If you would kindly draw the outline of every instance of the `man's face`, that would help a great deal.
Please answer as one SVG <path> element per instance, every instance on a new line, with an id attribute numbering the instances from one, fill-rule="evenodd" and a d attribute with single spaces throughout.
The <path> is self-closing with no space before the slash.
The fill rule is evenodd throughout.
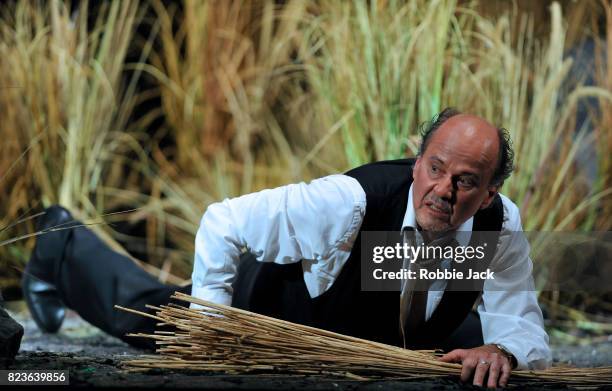
<path id="1" fill-rule="evenodd" d="M 452 117 L 445 121 L 432 136 L 424 153 L 417 159 L 413 172 L 413 201 L 417 222 L 422 230 L 434 233 L 441 233 L 455 230 L 479 210 L 489 206 L 498 189 L 490 184 L 497 163 L 499 143 L 496 128 L 478 117 L 461 114 Z"/>

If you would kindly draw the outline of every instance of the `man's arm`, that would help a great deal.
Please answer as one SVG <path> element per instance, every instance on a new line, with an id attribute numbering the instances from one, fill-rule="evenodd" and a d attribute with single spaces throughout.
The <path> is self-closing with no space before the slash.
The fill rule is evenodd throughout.
<path id="1" fill-rule="evenodd" d="M 308 184 L 302 183 L 261 191 L 210 205 L 202 218 L 196 237 L 192 295 L 216 303 L 231 305 L 233 284 L 241 251 L 247 249 L 255 255 L 259 261 L 274 262 L 282 264 L 297 262 L 303 259 L 310 261 L 310 271 L 304 273 L 310 295 L 315 297 L 325 291 L 332 283 L 348 257 L 365 212 L 365 194 L 356 179 L 343 175 L 332 175 L 312 181 Z"/>
<path id="2" fill-rule="evenodd" d="M 551 361 L 551 355 L 548 343 L 548 336 L 544 330 L 542 313 L 538 304 L 532 276 L 533 265 L 529 255 L 529 244 L 522 233 L 522 228 L 518 208 L 507 198 L 501 195 L 504 206 L 504 222 L 497 251 L 491 263 L 491 268 L 495 278 L 485 281 L 481 303 L 478 308 L 482 325 L 483 338 L 486 345 L 473 349 L 455 350 L 444 356 L 444 361 L 463 362 L 462 379 L 467 381 L 473 374 L 474 384 L 483 386 L 483 378 L 488 375 L 488 387 L 505 386 L 513 366 L 501 349 L 494 345 L 500 344 L 515 357 L 518 369 L 540 369 L 548 367 Z"/>
<path id="3" fill-rule="evenodd" d="M 482 323 L 484 343 L 501 343 L 517 358 L 518 369 L 543 369 L 551 365 L 551 353 L 548 344 L 548 337 L 543 325 L 543 317 L 538 302 L 532 275 L 533 263 L 529 256 L 530 246 L 523 233 L 519 211 L 515 204 L 503 195 L 504 213 L 507 217 L 501 234 L 499 248 L 490 266 L 495 270 L 495 279 L 485 281 L 482 300 L 478 308 Z"/>

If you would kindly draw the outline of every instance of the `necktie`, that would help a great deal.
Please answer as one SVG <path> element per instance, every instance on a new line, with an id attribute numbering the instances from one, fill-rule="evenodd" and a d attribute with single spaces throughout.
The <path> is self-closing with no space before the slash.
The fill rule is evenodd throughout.
<path id="1" fill-rule="evenodd" d="M 402 337 L 405 349 L 409 338 L 412 342 L 416 341 L 418 330 L 425 322 L 428 291 L 434 280 L 424 279 L 415 280 L 408 280 L 403 286 L 400 298 L 400 333 Z M 421 267 L 430 271 L 438 270 L 441 266 L 442 259 L 425 257 L 426 251 L 422 256 L 410 265 L 410 270 L 414 270 L 418 277 Z M 426 245 L 429 247 L 434 247 L 439 246 L 443 248 L 449 246 L 456 247 L 458 244 L 453 237 L 446 236 L 432 241 Z M 409 246 L 417 246 L 415 234 L 414 230 L 405 232 L 404 240 L 406 240 Z"/>

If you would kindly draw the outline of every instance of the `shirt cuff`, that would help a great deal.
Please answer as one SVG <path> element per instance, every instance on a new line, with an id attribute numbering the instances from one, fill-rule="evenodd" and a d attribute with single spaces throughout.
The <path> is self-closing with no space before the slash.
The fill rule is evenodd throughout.
<path id="1" fill-rule="evenodd" d="M 229 306 L 231 306 L 232 296 L 228 292 L 223 289 L 212 289 L 205 287 L 199 287 L 194 284 L 192 286 L 192 290 L 191 295 L 199 299 L 209 301 L 218 304 Z M 202 308 L 202 306 L 192 303 L 191 302 L 190 308 L 194 309 L 198 309 Z"/>
<path id="2" fill-rule="evenodd" d="M 532 356 L 528 358 L 524 353 L 523 349 L 515 343 L 511 341 L 501 341 L 496 343 L 498 343 L 504 346 L 507 350 L 513 354 L 517 361 L 517 366 L 515 369 L 519 370 L 538 369 L 547 369 L 550 365 L 549 360 L 545 357 L 537 358 L 539 357 L 532 357 L 534 356 L 533 352 L 528 355 Z"/>
<path id="3" fill-rule="evenodd" d="M 521 370 L 522 369 L 528 369 L 527 358 L 524 354 L 523 355 L 520 348 L 514 344 L 510 342 L 504 342 L 506 341 L 502 342 L 498 343 L 503 346 L 514 356 L 517 361 L 517 366 L 515 369 Z"/>

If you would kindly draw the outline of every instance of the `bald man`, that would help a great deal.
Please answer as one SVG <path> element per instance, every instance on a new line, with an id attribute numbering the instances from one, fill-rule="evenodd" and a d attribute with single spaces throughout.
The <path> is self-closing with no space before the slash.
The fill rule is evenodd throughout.
<path id="1" fill-rule="evenodd" d="M 266 190 L 210 205 L 202 218 L 197 234 L 192 286 L 176 287 L 160 284 L 122 256 L 112 251 L 83 226 L 40 236 L 24 277 L 24 293 L 38 326 L 48 331 L 57 331 L 63 318 L 63 305 L 73 308 L 91 323 L 133 345 L 151 347 L 148 342 L 124 336 L 129 332 L 152 332 L 156 324 L 149 319 L 113 311 L 114 304 L 143 309 L 145 304 L 165 304 L 176 289 L 203 299 L 367 339 L 414 348 L 441 348 L 448 352 L 440 360 L 462 363 L 461 380 L 491 387 L 505 386 L 513 368 L 545 368 L 551 361 L 548 339 L 533 287 L 528 242 L 513 233 L 522 231 L 518 207 L 497 191 L 512 171 L 513 154 L 506 132 L 481 118 L 446 108 L 423 129 L 421 148 L 417 158 L 374 163 L 312 181 Z M 419 290 L 402 280 L 400 291 L 362 290 L 362 241 L 370 231 L 399 231 L 403 242 L 415 247 L 441 243 L 477 247 L 479 232 L 493 232 L 495 242 L 484 251 L 482 262 L 496 277 L 475 283 L 470 290 L 460 289 L 457 280 L 433 280 Z M 41 230 L 70 221 L 69 212 L 54 206 L 40 223 Z M 433 259 L 439 267 L 448 259 Z"/>

